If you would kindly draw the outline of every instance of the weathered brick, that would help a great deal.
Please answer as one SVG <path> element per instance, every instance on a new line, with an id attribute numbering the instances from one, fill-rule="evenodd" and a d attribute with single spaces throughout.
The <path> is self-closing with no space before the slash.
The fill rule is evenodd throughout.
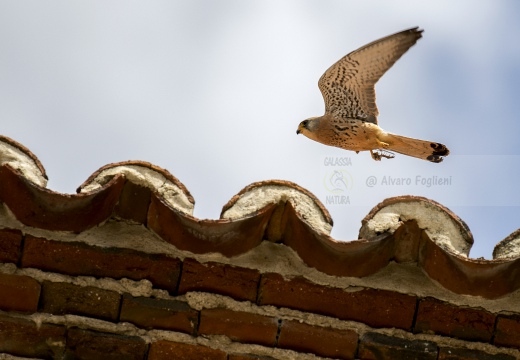
<path id="1" fill-rule="evenodd" d="M 499 346 L 505 346 L 519 348 L 520 350 L 520 316 L 508 316 L 498 315 L 493 343 Z"/>
<path id="2" fill-rule="evenodd" d="M 173 300 L 157 299 L 142 297 L 135 298 L 128 294 L 124 294 L 123 299 L 120 317 L 120 321 L 125 321 L 130 322 L 140 327 L 148 329 L 161 329 L 177 331 L 194 334 L 198 323 L 198 312 L 192 308 L 185 302 Z"/>
<path id="3" fill-rule="evenodd" d="M 58 272 L 69 275 L 89 275 L 98 277 L 127 278 L 134 280 L 148 279 L 157 287 L 165 289 L 175 293 L 180 272 L 180 260 L 159 254 L 148 254 L 134 250 L 118 248 L 104 248 L 92 246 L 77 242 L 60 242 L 27 236 L 21 261 L 22 267 L 32 267 L 44 270 Z"/>
<path id="4" fill-rule="evenodd" d="M 94 317 L 107 320 L 116 321 L 118 317 L 121 296 L 116 292 L 102 289 L 90 286 L 81 286 L 67 283 L 46 281 L 43 283 L 42 300 L 42 311 L 58 315 L 67 314 L 74 314 Z"/>
<path id="5" fill-rule="evenodd" d="M 473 350 L 462 348 L 440 348 L 439 353 L 438 360 L 471 360 L 475 359 L 482 360 L 514 360 L 517 358 L 511 355 L 503 354 L 491 354 L 481 351 L 477 350 Z"/>
<path id="6" fill-rule="evenodd" d="M 394 327 L 409 330 L 412 326 L 416 303 L 416 297 L 389 291 L 363 288 L 350 291 L 315 284 L 301 277 L 285 280 L 280 274 L 267 274 L 262 276 L 259 298 L 259 305 L 272 305 L 297 309 L 337 317 L 344 320 L 352 320 L 362 322 L 374 327 Z"/>
<path id="7" fill-rule="evenodd" d="M 228 360 L 275 360 L 275 359 L 269 356 L 265 356 L 250 354 L 230 354 L 229 353 Z"/>
<path id="8" fill-rule="evenodd" d="M 344 359 L 354 359 L 357 348 L 358 336 L 356 332 L 352 330 L 344 330 L 315 326 L 295 321 L 283 320 L 278 342 L 278 347 L 285 348 L 305 353 L 313 353 L 319 356 Z"/>
<path id="9" fill-rule="evenodd" d="M 468 340 L 490 342 L 492 336 L 495 319 L 495 315 L 483 310 L 459 307 L 431 298 L 420 300 L 414 332 L 434 333 Z"/>
<path id="10" fill-rule="evenodd" d="M 173 359 L 178 360 L 191 360 L 195 359 L 200 360 L 227 360 L 227 354 L 223 351 L 203 346 L 165 341 L 158 341 L 150 345 L 150 349 L 147 360 L 169 360 Z"/>
<path id="11" fill-rule="evenodd" d="M 33 312 L 37 311 L 41 287 L 39 283 L 31 277 L 5 274 L 0 273 L 0 309 L 8 311 Z"/>
<path id="12" fill-rule="evenodd" d="M 276 318 L 245 312 L 241 312 L 224 309 L 202 309 L 200 317 L 199 334 L 218 335 L 225 335 L 234 341 L 259 344 L 267 346 L 274 346 L 278 329 L 278 321 Z"/>
<path id="13" fill-rule="evenodd" d="M 408 340 L 376 333 L 367 333 L 361 337 L 359 348 L 358 358 L 363 359 L 386 360 L 396 359 L 405 360 L 436 360 L 438 352 L 436 344 L 430 341 L 416 340 Z"/>
<path id="14" fill-rule="evenodd" d="M 243 300 L 256 301 L 258 284 L 260 277 L 259 271 L 250 269 L 212 262 L 204 263 L 200 263 L 193 259 L 185 259 L 183 264 L 181 280 L 179 286 L 179 294 L 183 294 L 189 291 L 202 291 L 226 295 L 238 300 Z"/>
<path id="15" fill-rule="evenodd" d="M 22 234 L 20 230 L 10 229 L 0 229 L 0 262 L 18 263 L 18 261 L 20 254 L 22 239 Z"/>
<path id="16" fill-rule="evenodd" d="M 115 334 L 102 333 L 83 329 L 73 328 L 68 330 L 67 335 L 67 345 L 65 359 L 73 359 L 96 360 L 104 359 L 111 360 L 140 360 L 144 359 L 147 350 L 147 346 L 145 342 L 142 338 L 135 336 L 127 336 Z"/>
<path id="17" fill-rule="evenodd" d="M 65 327 L 51 324 L 42 324 L 38 325 L 32 321 L 3 315 L 0 315 L 0 353 L 7 353 L 19 356 L 52 359 L 59 359 L 63 354 L 66 342 L 65 337 Z"/>

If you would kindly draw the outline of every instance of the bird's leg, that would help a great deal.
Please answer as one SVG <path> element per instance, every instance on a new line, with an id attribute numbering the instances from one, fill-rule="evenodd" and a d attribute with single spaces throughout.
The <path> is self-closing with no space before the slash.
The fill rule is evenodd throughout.
<path id="1" fill-rule="evenodd" d="M 376 140 L 378 144 L 378 148 L 383 149 L 385 149 L 389 147 L 389 144 L 385 142 L 380 141 L 376 136 Z"/>
<path id="2" fill-rule="evenodd" d="M 370 150 L 372 158 L 377 161 L 379 161 L 383 158 L 388 158 L 388 159 L 396 157 L 392 154 L 393 153 L 383 150 L 388 148 L 389 144 L 378 139 L 380 138 L 376 137 L 375 138 L 375 139 L 378 145 L 378 149 L 373 151 L 374 150 Z"/>

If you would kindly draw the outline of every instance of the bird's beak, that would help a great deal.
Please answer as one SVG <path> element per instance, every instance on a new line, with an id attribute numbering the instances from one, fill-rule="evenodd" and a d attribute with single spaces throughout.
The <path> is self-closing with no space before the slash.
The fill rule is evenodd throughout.
<path id="1" fill-rule="evenodd" d="M 300 134 L 300 129 L 298 128 L 296 132 L 297 135 Z"/>
<path id="2" fill-rule="evenodd" d="M 297 135 L 301 133 L 302 131 L 302 127 L 303 127 L 301 123 L 300 123 L 296 132 Z"/>

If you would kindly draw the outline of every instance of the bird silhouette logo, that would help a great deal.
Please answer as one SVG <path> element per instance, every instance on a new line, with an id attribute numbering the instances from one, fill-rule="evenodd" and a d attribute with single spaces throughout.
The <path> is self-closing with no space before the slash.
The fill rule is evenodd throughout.
<path id="1" fill-rule="evenodd" d="M 345 170 L 333 170 L 324 176 L 324 186 L 326 190 L 334 194 L 339 194 L 344 193 L 351 189 L 353 184 L 352 176 Z"/>

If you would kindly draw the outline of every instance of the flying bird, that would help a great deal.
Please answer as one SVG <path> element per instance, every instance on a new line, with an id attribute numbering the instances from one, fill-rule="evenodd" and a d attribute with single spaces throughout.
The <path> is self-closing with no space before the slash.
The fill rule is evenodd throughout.
<path id="1" fill-rule="evenodd" d="M 372 158 L 378 161 L 384 158 L 393 158 L 395 152 L 437 163 L 442 161 L 449 153 L 448 147 L 440 143 L 405 137 L 387 132 L 378 126 L 377 117 L 379 113 L 375 101 L 375 84 L 390 67 L 412 46 L 422 37 L 423 30 L 416 27 L 383 38 L 370 43 L 346 55 L 328 69 L 319 80 L 318 85 L 325 102 L 325 115 L 318 117 L 312 117 L 301 122 L 298 127 L 297 134 L 302 134 L 311 139 L 324 144 L 358 152 L 363 151 L 370 151 Z"/>

